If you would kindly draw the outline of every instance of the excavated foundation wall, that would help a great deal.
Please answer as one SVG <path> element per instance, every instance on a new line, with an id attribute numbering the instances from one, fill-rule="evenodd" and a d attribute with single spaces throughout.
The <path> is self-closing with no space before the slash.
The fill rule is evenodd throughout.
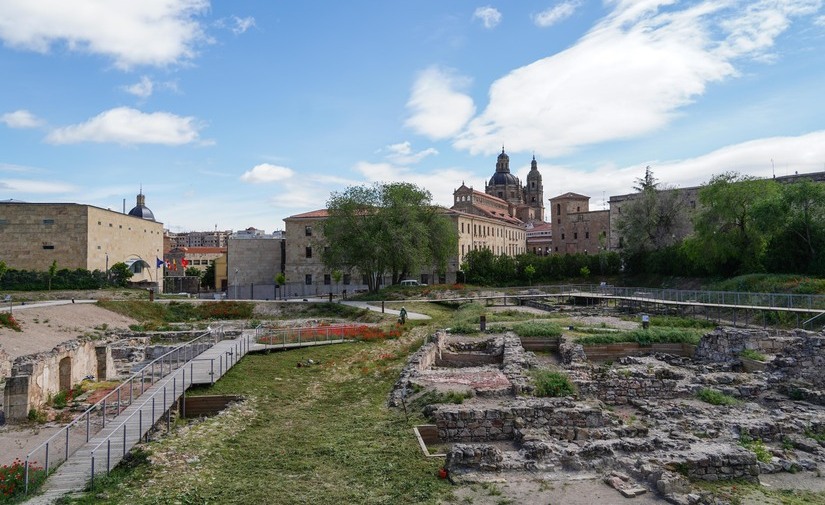
<path id="1" fill-rule="evenodd" d="M 518 437 L 518 432 L 523 429 L 544 430 L 551 436 L 562 437 L 569 428 L 596 429 L 611 423 L 602 410 L 562 399 L 524 399 L 505 405 L 485 408 L 461 405 L 442 405 L 433 413 L 440 440 L 447 442 L 481 442 L 511 440 Z"/>
<path id="2" fill-rule="evenodd" d="M 679 381 L 683 377 L 670 370 L 662 368 L 646 371 L 638 370 L 618 369 L 612 368 L 606 369 L 599 369 L 591 372 L 589 380 L 574 380 L 580 394 L 585 397 L 595 397 L 610 405 L 625 404 L 638 400 L 672 399 L 678 396 L 677 388 Z"/>

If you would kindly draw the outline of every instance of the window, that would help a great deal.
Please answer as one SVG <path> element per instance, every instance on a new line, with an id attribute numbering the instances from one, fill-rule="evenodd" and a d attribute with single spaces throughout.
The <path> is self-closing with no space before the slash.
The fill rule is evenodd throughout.
<path id="1" fill-rule="evenodd" d="M 307 285 L 311 285 L 312 283 L 312 275 L 310 274 L 306 274 L 305 277 L 305 284 Z"/>
<path id="2" fill-rule="evenodd" d="M 343 277 L 343 284 L 346 285 L 350 285 L 351 281 L 351 275 L 349 274 L 344 274 Z"/>
<path id="3" fill-rule="evenodd" d="M 461 226 L 461 233 L 464 233 L 464 224 L 462 221 Z"/>
<path id="4" fill-rule="evenodd" d="M 589 239 L 589 231 L 585 232 L 585 238 L 588 239 Z"/>
<path id="5" fill-rule="evenodd" d="M 535 182 L 531 182 L 531 186 L 533 189 L 537 186 L 535 186 Z"/>
<path id="6" fill-rule="evenodd" d="M 50 219 L 46 218 L 48 219 L 43 219 L 42 223 L 45 225 L 53 225 L 54 223 L 54 219 Z"/>
<path id="7" fill-rule="evenodd" d="M 576 211 L 579 212 L 580 212 L 580 208 L 581 207 L 577 206 Z"/>
<path id="8" fill-rule="evenodd" d="M 691 200 L 690 203 L 690 207 L 695 209 L 696 208 L 696 204 L 695 200 Z"/>
<path id="9" fill-rule="evenodd" d="M 331 283 L 331 275 L 329 274 L 324 274 L 324 285 L 330 285 Z"/>
<path id="10" fill-rule="evenodd" d="M 308 245 L 305 249 L 306 258 L 312 258 L 312 248 L 309 246 Z"/>
<path id="11" fill-rule="evenodd" d="M 557 204 L 557 214 L 561 214 L 561 208 L 560 204 Z"/>
<path id="12" fill-rule="evenodd" d="M 577 239 L 577 232 L 574 232 L 574 240 Z"/>
<path id="13" fill-rule="evenodd" d="M 310 226 L 306 226 L 305 229 L 305 236 L 312 236 L 312 227 Z"/>
<path id="14" fill-rule="evenodd" d="M 45 250 L 54 250 L 54 245 L 48 244 L 43 244 L 42 248 Z"/>
<path id="15" fill-rule="evenodd" d="M 565 235 L 563 232 L 561 235 L 561 239 L 563 240 L 565 239 Z"/>

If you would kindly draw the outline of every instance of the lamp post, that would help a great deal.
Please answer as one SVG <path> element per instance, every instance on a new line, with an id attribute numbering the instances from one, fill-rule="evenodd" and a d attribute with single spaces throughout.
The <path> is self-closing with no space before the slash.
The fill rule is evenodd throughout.
<path id="1" fill-rule="evenodd" d="M 234 291 L 235 291 L 234 295 L 234 299 L 237 300 L 238 298 L 238 276 L 239 270 L 240 269 L 236 268 L 234 273 L 235 273 Z"/>
<path id="2" fill-rule="evenodd" d="M 107 251 L 105 254 L 105 266 L 106 274 L 107 284 L 110 284 L 109 267 L 109 256 Z"/>

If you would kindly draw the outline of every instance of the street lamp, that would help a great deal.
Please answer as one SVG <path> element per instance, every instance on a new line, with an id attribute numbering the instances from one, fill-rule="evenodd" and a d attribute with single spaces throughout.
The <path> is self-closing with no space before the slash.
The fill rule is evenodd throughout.
<path id="1" fill-rule="evenodd" d="M 107 251 L 105 254 L 105 268 L 106 272 L 107 284 L 111 283 L 110 282 L 109 269 L 109 256 Z"/>
<path id="2" fill-rule="evenodd" d="M 235 291 L 234 295 L 234 299 L 237 300 L 238 298 L 238 278 L 239 268 L 236 268 L 234 273 L 235 273 L 234 291 Z"/>

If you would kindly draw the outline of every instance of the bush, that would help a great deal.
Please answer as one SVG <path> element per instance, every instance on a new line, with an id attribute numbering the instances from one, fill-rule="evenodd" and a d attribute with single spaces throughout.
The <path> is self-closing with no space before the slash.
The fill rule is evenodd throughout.
<path id="1" fill-rule="evenodd" d="M 753 349 L 745 349 L 739 353 L 740 357 L 753 360 L 762 362 L 766 361 L 766 356 L 763 354 Z"/>
<path id="2" fill-rule="evenodd" d="M 558 337 L 562 335 L 562 329 L 558 324 L 550 322 L 544 322 L 531 321 L 513 325 L 513 330 L 519 337 Z"/>
<path id="3" fill-rule="evenodd" d="M 15 330 L 13 331 L 21 332 L 22 330 L 19 324 L 13 316 L 12 314 L 8 313 L 0 313 L 0 327 L 5 327 Z"/>
<path id="4" fill-rule="evenodd" d="M 450 328 L 450 333 L 457 334 L 475 334 L 480 332 L 479 326 L 469 322 L 464 321 L 453 324 Z"/>
<path id="5" fill-rule="evenodd" d="M 575 394 L 575 388 L 568 376 L 560 372 L 548 371 L 538 371 L 533 374 L 533 379 L 535 383 L 535 395 L 541 397 L 556 397 L 567 396 Z"/>
<path id="6" fill-rule="evenodd" d="M 16 503 L 18 497 L 22 496 L 25 491 L 25 486 L 26 464 L 19 459 L 15 459 L 11 465 L 3 465 L 0 469 L 0 503 L 10 503 L 14 500 Z M 45 472 L 43 468 L 36 465 L 36 462 L 30 462 L 28 467 L 30 492 L 32 488 L 40 485 L 45 478 Z"/>
<path id="7" fill-rule="evenodd" d="M 704 402 L 714 405 L 736 405 L 740 401 L 733 397 L 712 389 L 704 388 L 697 391 L 697 397 Z"/>
<path id="8" fill-rule="evenodd" d="M 771 461 L 772 456 L 769 450 L 765 446 L 761 439 L 752 439 L 748 434 L 742 434 L 739 441 L 741 446 L 756 454 L 757 460 L 761 462 L 767 463 Z"/>
<path id="9" fill-rule="evenodd" d="M 701 332 L 690 329 L 668 328 L 651 328 L 647 330 L 641 329 L 629 331 L 598 334 L 578 338 L 577 342 L 583 345 L 609 344 L 613 343 L 634 342 L 643 345 L 648 345 L 654 343 L 683 343 L 697 345 L 701 338 Z"/>

